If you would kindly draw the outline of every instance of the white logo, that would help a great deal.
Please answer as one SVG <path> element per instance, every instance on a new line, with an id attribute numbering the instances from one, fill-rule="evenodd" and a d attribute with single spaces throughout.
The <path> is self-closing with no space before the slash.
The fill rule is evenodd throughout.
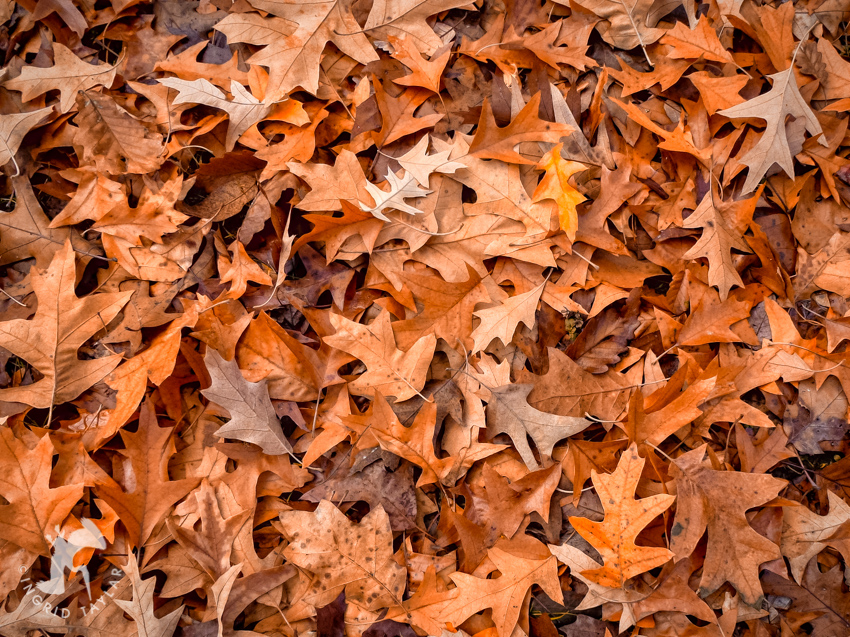
<path id="1" fill-rule="evenodd" d="M 52 545 L 53 556 L 51 560 L 50 579 L 36 584 L 37 588 L 42 592 L 49 595 L 65 593 L 65 578 L 64 574 L 66 569 L 70 572 L 69 582 L 77 572 L 81 573 L 86 586 L 87 593 L 91 596 L 90 585 L 90 575 L 86 564 L 75 568 L 74 561 L 77 554 L 89 548 L 102 550 L 106 548 L 106 541 L 102 534 L 93 521 L 84 517 L 81 521 L 83 527 L 72 532 L 67 539 L 58 534 L 59 530 L 57 525 L 57 536 Z"/>
<path id="2" fill-rule="evenodd" d="M 66 608 L 55 608 L 49 600 L 56 599 L 52 596 L 61 596 L 66 590 L 65 574 L 68 570 L 68 583 L 79 573 L 84 581 L 88 597 L 91 603 L 91 578 L 87 565 L 75 566 L 75 558 L 82 552 L 88 549 L 103 550 L 107 545 L 106 539 L 91 519 L 82 518 L 82 527 L 73 531 L 67 537 L 62 537 L 58 525 L 56 529 L 57 535 L 51 544 L 52 552 L 50 571 L 50 579 L 32 583 L 28 577 L 24 579 L 26 593 L 34 605 L 42 607 L 44 611 L 64 620 L 70 616 L 70 611 Z M 103 583 L 102 592 L 111 598 L 114 594 L 109 590 L 125 576 L 121 569 L 113 568 L 104 577 L 111 578 Z M 106 601 L 103 595 L 94 602 L 80 608 L 83 616 L 100 608 L 100 603 Z M 26 572 L 27 567 L 21 566 L 21 573 Z"/>

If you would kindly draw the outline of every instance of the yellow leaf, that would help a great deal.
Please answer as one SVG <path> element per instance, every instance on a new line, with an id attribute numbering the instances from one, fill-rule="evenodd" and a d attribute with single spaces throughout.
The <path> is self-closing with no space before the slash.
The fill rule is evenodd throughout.
<path id="1" fill-rule="evenodd" d="M 545 199 L 551 199 L 555 201 L 558 207 L 560 228 L 566 233 L 570 240 L 574 241 L 578 225 L 576 206 L 586 198 L 569 184 L 569 178 L 576 173 L 586 169 L 586 166 L 578 162 L 564 160 L 561 156 L 562 143 L 559 143 L 546 154 L 537 165 L 538 169 L 546 170 L 546 174 L 535 190 L 533 196 L 533 201 L 538 202 Z"/>

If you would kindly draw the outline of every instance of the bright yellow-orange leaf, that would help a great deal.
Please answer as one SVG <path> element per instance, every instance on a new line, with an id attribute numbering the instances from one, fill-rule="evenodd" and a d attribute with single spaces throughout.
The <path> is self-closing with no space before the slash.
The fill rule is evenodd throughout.
<path id="1" fill-rule="evenodd" d="M 576 208 L 579 203 L 585 200 L 584 196 L 569 184 L 570 177 L 576 173 L 586 169 L 585 165 L 578 162 L 564 160 L 561 156 L 562 143 L 559 143 L 546 154 L 537 165 L 538 169 L 546 170 L 546 174 L 536 188 L 533 195 L 533 201 L 536 202 L 547 199 L 551 199 L 555 201 L 558 207 L 560 228 L 566 233 L 570 240 L 574 240 L 578 226 L 578 216 Z"/>

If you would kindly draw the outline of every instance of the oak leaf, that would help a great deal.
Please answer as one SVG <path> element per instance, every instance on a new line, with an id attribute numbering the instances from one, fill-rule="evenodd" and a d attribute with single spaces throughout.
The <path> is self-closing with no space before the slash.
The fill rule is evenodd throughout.
<path id="1" fill-rule="evenodd" d="M 62 249 L 57 251 L 48 269 L 32 274 L 32 285 L 39 303 L 33 320 L 19 319 L 0 323 L 0 346 L 31 363 L 43 377 L 32 384 L 0 390 L 0 398 L 24 403 L 37 408 L 50 408 L 55 404 L 71 400 L 109 374 L 120 363 L 120 354 L 86 360 L 78 359 L 78 349 L 115 317 L 133 293 L 124 292 L 89 295 L 80 299 L 75 292 L 76 276 L 75 253 L 69 240 Z"/>
<path id="2" fill-rule="evenodd" d="M 494 579 L 484 579 L 460 572 L 451 574 L 451 578 L 457 586 L 458 593 L 442 610 L 445 617 L 450 618 L 453 624 L 458 625 L 476 613 L 486 609 L 492 609 L 492 619 L 499 637 L 510 637 L 516 626 L 532 586 L 536 584 L 554 601 L 564 600 L 557 576 L 557 565 L 554 555 L 543 559 L 520 557 L 497 547 L 488 550 L 488 556 L 501 575 Z"/>
<path id="3" fill-rule="evenodd" d="M 324 338 L 325 343 L 360 359 L 367 366 L 367 371 L 349 384 L 349 390 L 356 395 L 370 395 L 375 391 L 387 396 L 395 396 L 397 400 L 406 400 L 418 394 L 423 387 L 427 370 L 436 345 L 436 337 L 432 334 L 420 338 L 405 352 L 397 348 L 393 334 L 388 312 L 384 309 L 372 324 L 367 326 L 354 322 L 335 314 L 331 314 L 331 323 L 337 332 Z"/>
<path id="4" fill-rule="evenodd" d="M 395 159 L 405 169 L 408 174 L 412 175 L 421 186 L 425 188 L 429 186 L 430 175 L 433 173 L 452 174 L 456 171 L 465 167 L 464 163 L 448 160 L 451 150 L 447 149 L 428 155 L 429 137 L 427 133 L 417 144 L 406 153 Z"/>
<path id="5" fill-rule="evenodd" d="M 533 440 L 541 457 L 546 458 L 550 457 L 556 443 L 587 428 L 591 423 L 589 419 L 567 416 L 561 416 L 540 411 L 528 404 L 527 399 L 534 385 L 517 383 L 491 388 L 487 411 L 488 432 L 492 435 L 506 433 L 512 440 L 520 456 L 531 471 L 539 469 L 539 465 L 527 441 L 528 436 Z"/>
<path id="6" fill-rule="evenodd" d="M 67 484 L 54 488 L 50 487 L 53 447 L 49 436 L 42 437 L 34 448 L 29 448 L 23 440 L 16 438 L 11 429 L 5 426 L 0 429 L 0 457 L 4 470 L 0 476 L 0 493 L 8 504 L 0 505 L 0 537 L 13 543 L 35 554 L 50 555 L 51 547 L 57 536 L 57 528 L 76 505 L 83 494 L 83 484 Z"/>
<path id="7" fill-rule="evenodd" d="M 202 78 L 190 82 L 177 78 L 158 79 L 159 83 L 173 89 L 177 90 L 178 94 L 172 103 L 176 105 L 185 103 L 202 104 L 227 112 L 230 121 L 225 142 L 225 151 L 231 151 L 239 137 L 252 126 L 266 117 L 271 111 L 271 105 L 262 103 L 242 86 L 239 82 L 232 80 L 230 90 L 232 99 L 228 100 L 223 92 L 208 81 Z"/>
<path id="8" fill-rule="evenodd" d="M 656 517 L 670 507 L 675 497 L 667 494 L 660 494 L 637 500 L 634 496 L 645 461 L 638 454 L 637 446 L 633 444 L 622 455 L 615 471 L 609 475 L 601 475 L 593 471 L 591 477 L 605 512 L 603 522 L 595 522 L 586 518 L 570 517 L 568 522 L 603 556 L 603 567 L 584 571 L 582 575 L 597 584 L 611 588 L 621 588 L 628 579 L 663 564 L 673 557 L 673 553 L 665 548 L 640 546 L 635 543 L 638 534 Z"/>
<path id="9" fill-rule="evenodd" d="M 391 421 L 385 430 L 376 429 L 373 434 L 383 448 L 407 460 L 422 469 L 422 473 L 416 484 L 417 487 L 439 482 L 452 486 L 463 473 L 477 461 L 495 454 L 503 449 L 503 445 L 483 444 L 475 441 L 470 445 L 463 448 L 454 457 L 438 458 L 433 445 L 436 422 L 436 403 L 428 402 L 422 406 L 410 427 L 405 427 L 396 421 Z"/>
<path id="10" fill-rule="evenodd" d="M 147 400 L 142 406 L 138 429 L 134 434 L 123 429 L 120 433 L 126 449 L 122 452 L 124 471 L 124 489 L 111 477 L 104 473 L 98 476 L 95 492 L 115 510 L 127 530 L 131 542 L 139 548 L 144 544 L 172 506 L 190 492 L 199 483 L 198 479 L 189 478 L 172 481 L 168 475 L 168 461 L 175 451 L 171 428 L 159 427 L 152 403 Z"/>
<path id="11" fill-rule="evenodd" d="M 53 110 L 48 107 L 29 112 L 0 115 L 0 166 L 4 165 L 14 158 L 26 134 L 40 122 L 48 111 Z"/>
<path id="12" fill-rule="evenodd" d="M 184 606 L 179 606 L 163 617 L 157 617 L 155 613 L 154 600 L 154 589 L 156 582 L 156 578 L 142 579 L 135 556 L 131 555 L 123 569 L 129 577 L 133 587 L 133 600 L 113 600 L 116 605 L 133 618 L 136 624 L 139 637 L 171 637 L 174 633 L 183 611 Z"/>
<path id="13" fill-rule="evenodd" d="M 111 174 L 134 173 L 147 173 L 157 169 L 164 159 L 161 155 L 163 148 L 161 135 L 151 131 L 124 109 L 112 98 L 106 94 L 88 93 L 80 93 L 77 99 L 80 112 L 77 118 L 78 128 L 74 141 L 81 163 L 93 166 L 99 171 Z"/>
<path id="14" fill-rule="evenodd" d="M 831 491 L 827 491 L 829 511 L 826 515 L 818 515 L 805 506 L 783 508 L 783 522 L 780 549 L 783 555 L 788 558 L 793 577 L 797 582 L 801 581 L 806 567 L 811 559 L 828 546 L 829 540 L 843 524 L 850 520 L 850 508 L 843 499 Z"/>
<path id="15" fill-rule="evenodd" d="M 780 165 L 787 176 L 793 179 L 795 175 L 792 157 L 786 133 L 786 120 L 789 115 L 804 122 L 805 128 L 813 137 L 823 134 L 822 127 L 811 108 L 800 93 L 792 64 L 788 69 L 768 76 L 773 82 L 771 91 L 735 106 L 717 111 L 721 115 L 734 119 L 745 118 L 755 118 L 764 120 L 767 125 L 758 142 L 738 161 L 749 167 L 747 178 L 743 186 L 743 193 L 752 192 L 775 162 Z M 821 136 L 818 143 L 826 147 L 828 143 L 825 137 Z"/>
<path id="16" fill-rule="evenodd" d="M 16 201 L 14 210 L 10 213 L 0 213 L 0 265 L 6 265 L 22 259 L 35 258 L 38 269 L 47 269 L 56 253 L 70 237 L 75 246 L 81 244 L 79 237 L 65 229 L 53 228 L 50 220 L 39 203 L 29 179 L 22 175 L 11 179 Z"/>
<path id="17" fill-rule="evenodd" d="M 20 75 L 3 83 L 5 88 L 22 92 L 21 99 L 26 102 L 51 90 L 59 90 L 60 94 L 59 111 L 65 114 L 72 109 L 78 94 L 100 85 L 108 87 L 113 83 L 117 72 L 117 66 L 99 65 L 92 65 L 80 59 L 68 48 L 58 42 L 54 42 L 53 47 L 54 65 L 45 69 L 28 65 L 23 68 Z"/>
<path id="18" fill-rule="evenodd" d="M 216 24 L 215 29 L 227 35 L 229 43 L 244 42 L 265 47 L 248 58 L 248 64 L 266 66 L 270 69 L 264 102 L 268 103 L 281 99 L 298 86 L 316 95 L 319 88 L 320 59 L 327 42 L 333 42 L 343 52 L 363 64 L 378 60 L 377 55 L 351 12 L 350 3 L 339 0 L 326 0 L 305 4 L 297 0 L 251 0 L 251 6 L 284 18 L 261 18 L 252 14 L 231 14 Z"/>
<path id="19" fill-rule="evenodd" d="M 584 196 L 569 184 L 569 178 L 587 167 L 577 162 L 564 160 L 561 155 L 563 144 L 559 143 L 543 157 L 536 167 L 547 172 L 533 193 L 532 201 L 536 202 L 547 199 L 551 199 L 555 201 L 558 207 L 560 228 L 565 232 L 571 241 L 575 239 L 575 234 L 578 227 L 578 215 L 575 207 L 585 200 Z"/>
<path id="20" fill-rule="evenodd" d="M 400 605 L 405 586 L 404 569 L 392 559 L 392 534 L 387 514 L 380 506 L 372 510 L 358 523 L 354 523 L 329 501 L 322 500 L 314 512 L 302 511 L 288 511 L 280 514 L 280 523 L 284 533 L 290 542 L 283 552 L 284 557 L 297 566 L 312 572 L 316 577 L 304 599 L 313 606 L 320 607 L 332 602 L 344 590 L 347 600 L 370 610 Z"/>
<path id="21" fill-rule="evenodd" d="M 673 29 L 666 32 L 661 39 L 661 43 L 672 45 L 673 51 L 667 56 L 673 59 L 688 58 L 711 60 L 722 63 L 734 63 L 732 56 L 729 52 L 721 43 L 715 31 L 711 26 L 709 21 L 705 16 L 701 16 L 694 28 L 688 29 L 683 22 L 676 22 Z"/>
<path id="22" fill-rule="evenodd" d="M 267 380 L 252 382 L 246 380 L 235 361 L 225 361 L 215 350 L 209 349 L 204 360 L 213 385 L 200 391 L 207 399 L 223 407 L 230 416 L 230 421 L 215 432 L 218 437 L 240 440 L 258 445 L 267 455 L 279 455 L 285 453 L 292 453 L 292 448 L 282 431 L 269 396 Z"/>
<path id="23" fill-rule="evenodd" d="M 471 335 L 474 342 L 472 350 L 473 354 L 486 348 L 494 339 L 498 339 L 507 346 L 512 340 L 517 326 L 521 323 L 529 327 L 533 325 L 539 300 L 546 282 L 542 283 L 526 293 L 518 294 L 509 298 L 500 305 L 476 311 L 472 314 L 481 320 Z"/>
<path id="24" fill-rule="evenodd" d="M 538 112 L 542 95 L 538 92 L 523 108 L 507 127 L 501 128 L 497 126 L 489 100 L 485 101 L 476 133 L 469 147 L 469 154 L 480 159 L 496 159 L 510 163 L 525 164 L 535 163 L 515 151 L 514 147 L 521 142 L 538 141 L 555 143 L 572 132 L 573 128 L 565 124 L 552 123 L 539 119 Z"/>
<path id="25" fill-rule="evenodd" d="M 375 0 L 363 29 L 384 37 L 394 36 L 400 38 L 409 37 L 418 50 L 430 57 L 442 43 L 440 38 L 426 21 L 430 16 L 469 4 L 466 0 L 428 0 L 424 2 L 420 0 Z"/>
<path id="26" fill-rule="evenodd" d="M 581 6 L 592 12 L 604 20 L 595 27 L 604 40 L 617 48 L 626 49 L 633 49 L 639 46 L 644 48 L 655 42 L 665 34 L 664 30 L 648 26 L 647 22 L 651 13 L 652 0 L 582 0 Z"/>
<path id="27" fill-rule="evenodd" d="M 762 589 L 758 579 L 758 569 L 761 564 L 780 557 L 779 548 L 751 527 L 745 515 L 747 510 L 770 501 L 784 488 L 786 482 L 765 474 L 749 474 L 711 469 L 704 465 L 705 444 L 675 459 L 671 468 L 671 474 L 677 481 L 677 508 L 671 535 L 671 549 L 678 561 L 691 554 L 707 529 L 708 544 L 704 569 L 700 584 L 701 597 L 711 593 L 727 581 L 732 584 L 745 602 L 754 606 L 762 596 Z"/>
<path id="28" fill-rule="evenodd" d="M 415 198 L 420 198 L 428 195 L 431 191 L 420 188 L 417 184 L 412 174 L 407 173 L 403 177 L 399 177 L 390 170 L 386 176 L 386 180 L 390 187 L 390 191 L 384 191 L 370 182 L 366 182 L 366 189 L 375 202 L 375 206 L 369 206 L 361 202 L 360 206 L 362 210 L 370 213 L 376 218 L 386 222 L 393 221 L 384 214 L 384 210 L 398 210 L 412 215 L 422 214 L 422 211 L 406 203 L 404 199 Z"/>
<path id="29" fill-rule="evenodd" d="M 216 499 L 216 492 L 205 478 L 194 493 L 197 504 L 197 509 L 201 530 L 182 526 L 173 517 L 167 520 L 168 528 L 175 539 L 214 581 L 222 577 L 230 568 L 231 553 L 236 536 L 252 516 L 250 508 L 225 518 Z"/>
<path id="30" fill-rule="evenodd" d="M 425 59 L 415 47 L 412 37 L 408 36 L 401 38 L 390 36 L 389 41 L 393 48 L 393 56 L 410 69 L 412 73 L 403 77 L 392 79 L 395 83 L 404 86 L 416 86 L 427 89 L 439 95 L 442 74 L 451 55 L 451 51 L 446 51 L 437 58 L 430 60 Z"/>

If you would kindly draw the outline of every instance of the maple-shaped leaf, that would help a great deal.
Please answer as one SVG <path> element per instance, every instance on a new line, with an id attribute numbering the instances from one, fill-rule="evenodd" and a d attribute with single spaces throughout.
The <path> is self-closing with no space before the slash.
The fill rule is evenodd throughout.
<path id="1" fill-rule="evenodd" d="M 806 129 L 812 137 L 824 133 L 820 123 L 800 92 L 792 65 L 788 69 L 768 76 L 774 83 L 769 92 L 732 107 L 717 111 L 717 113 L 733 119 L 744 118 L 752 118 L 764 120 L 767 125 L 757 143 L 738 161 L 749 167 L 747 178 L 743 186 L 743 193 L 752 192 L 774 163 L 778 164 L 792 180 L 795 176 L 793 161 L 785 128 L 786 118 L 790 116 L 803 121 Z M 818 142 L 824 146 L 828 146 L 828 141 L 822 135 Z"/>
<path id="2" fill-rule="evenodd" d="M 76 276 L 75 255 L 71 242 L 67 241 L 62 249 L 57 251 L 47 271 L 34 271 L 31 283 L 39 303 L 33 320 L 19 319 L 0 323 L 0 345 L 30 363 L 43 377 L 34 383 L 0 390 L 0 400 L 20 402 L 39 408 L 47 408 L 73 399 L 111 372 L 121 360 L 120 354 L 80 361 L 77 350 L 115 317 L 132 295 L 132 291 L 89 295 L 80 299 L 75 292 Z"/>
<path id="3" fill-rule="evenodd" d="M 27 133 L 39 123 L 52 108 L 46 107 L 35 111 L 0 115 L 0 166 L 4 165 L 13 159 Z"/>
<path id="4" fill-rule="evenodd" d="M 637 446 L 633 443 L 622 455 L 615 471 L 609 475 L 598 474 L 595 470 L 590 475 L 606 514 L 602 522 L 595 522 L 586 518 L 570 517 L 568 522 L 603 556 L 603 564 L 601 568 L 583 571 L 582 575 L 595 583 L 612 588 L 620 588 L 629 579 L 667 562 L 674 554 L 665 548 L 640 546 L 635 543 L 638 534 L 655 518 L 671 506 L 675 496 L 660 494 L 641 499 L 635 499 L 635 493 L 645 461 L 638 454 Z"/>
<path id="5" fill-rule="evenodd" d="M 83 484 L 68 484 L 53 488 L 49 487 L 54 449 L 49 436 L 43 436 L 32 450 L 22 440 L 16 438 L 11 428 L 4 426 L 0 428 L 0 460 L 4 469 L 0 477 L 0 493 L 8 504 L 0 505 L 0 537 L 35 554 L 50 555 L 52 543 L 57 537 L 57 528 L 75 506 L 83 494 Z"/>
<path id="6" fill-rule="evenodd" d="M 304 4 L 299 0 L 251 0 L 251 6 L 281 18 L 264 18 L 251 14 L 231 14 L 216 24 L 215 29 L 225 34 L 230 43 L 244 42 L 265 47 L 248 58 L 249 64 L 269 67 L 269 75 L 265 98 L 267 104 L 286 97 L 289 92 L 299 86 L 313 94 L 319 90 L 320 60 L 326 44 L 331 41 L 345 54 L 364 64 L 377 60 L 378 56 L 351 12 L 350 3 L 340 0 L 321 0 Z"/>
<path id="7" fill-rule="evenodd" d="M 480 323 L 471 334 L 474 341 L 472 350 L 473 354 L 486 348 L 493 340 L 498 338 L 504 345 L 510 344 L 517 326 L 521 323 L 530 328 L 534 325 L 536 309 L 546 281 L 529 291 L 509 298 L 500 305 L 476 311 L 472 314 L 480 319 Z"/>
<path id="8" fill-rule="evenodd" d="M 422 214 L 422 211 L 406 203 L 404 199 L 413 198 L 420 198 L 428 195 L 431 191 L 420 188 L 412 174 L 406 173 L 403 177 L 399 177 L 390 170 L 387 174 L 386 179 L 390 187 L 390 191 L 384 191 L 370 182 L 366 182 L 366 189 L 376 203 L 372 207 L 361 202 L 360 206 L 362 210 L 369 212 L 378 219 L 388 222 L 393 221 L 384 214 L 385 210 L 397 210 L 411 214 Z"/>
<path id="9" fill-rule="evenodd" d="M 226 112 L 229 117 L 229 124 L 225 141 L 225 148 L 227 152 L 231 151 L 239 137 L 252 126 L 267 116 L 271 111 L 271 105 L 262 103 L 258 100 L 237 81 L 232 80 L 230 90 L 232 99 L 228 100 L 223 92 L 207 80 L 202 78 L 192 81 L 183 80 L 178 78 L 165 78 L 156 80 L 161 84 L 178 91 L 178 96 L 171 102 L 175 105 L 187 103 L 198 104 L 203 104 Z"/>
<path id="10" fill-rule="evenodd" d="M 538 113 L 542 94 L 538 91 L 506 128 L 500 128 L 496 123 L 489 100 L 485 101 L 476 133 L 469 147 L 470 155 L 483 159 L 498 159 L 509 163 L 524 164 L 536 163 L 515 152 L 514 147 L 521 142 L 535 141 L 557 143 L 561 137 L 569 135 L 573 130 L 572 126 L 540 120 Z"/>
<path id="11" fill-rule="evenodd" d="M 216 499 L 216 492 L 205 478 L 194 493 L 201 530 L 180 526 L 179 519 L 171 518 L 167 520 L 169 530 L 176 540 L 213 580 L 219 579 L 230 567 L 231 552 L 236 536 L 247 522 L 252 513 L 250 509 L 245 509 L 240 512 L 225 518 Z"/>
<path id="12" fill-rule="evenodd" d="M 135 622 L 139 637 L 171 637 L 174 633 L 183 611 L 184 606 L 179 606 L 163 617 L 156 617 L 154 601 L 154 589 L 156 585 L 156 576 L 143 580 L 141 576 L 135 555 L 131 555 L 122 569 L 129 577 L 132 584 L 133 594 L 132 600 L 113 600 L 116 605 L 133 618 Z"/>
<path id="13" fill-rule="evenodd" d="M 330 319 L 336 333 L 323 339 L 326 344 L 343 351 L 361 360 L 368 369 L 349 385 L 349 390 L 356 395 L 370 395 L 376 391 L 384 395 L 393 396 L 402 401 L 419 394 L 425 382 L 425 375 L 430 364 L 436 345 L 436 337 L 432 334 L 422 337 L 406 351 L 398 350 L 392 331 L 388 311 L 383 310 L 368 327 L 332 313 Z"/>
<path id="14" fill-rule="evenodd" d="M 524 557 L 510 553 L 497 546 L 488 550 L 487 555 L 501 575 L 497 578 L 486 579 L 460 572 L 452 573 L 450 577 L 457 586 L 458 593 L 442 610 L 443 616 L 455 625 L 459 625 L 474 614 L 486 609 L 492 609 L 492 619 L 499 637 L 510 637 L 527 602 L 529 589 L 536 584 L 554 601 L 563 603 L 563 596 L 557 574 L 557 559 L 551 555 L 545 558 Z"/>
<path id="15" fill-rule="evenodd" d="M 435 173 L 452 174 L 457 170 L 466 167 L 463 163 L 449 160 L 450 149 L 430 154 L 427 153 L 430 137 L 426 134 L 416 145 L 403 155 L 395 158 L 408 174 L 413 176 L 420 185 L 426 189 L 429 185 L 430 174 Z"/>
<path id="16" fill-rule="evenodd" d="M 127 530 L 131 542 L 138 547 L 143 546 L 156 526 L 164 517 L 170 508 L 194 488 L 200 480 L 191 478 L 171 481 L 168 475 L 168 461 L 175 451 L 171 428 L 159 427 L 152 403 L 148 400 L 142 405 L 137 432 L 132 433 L 122 429 L 120 434 L 126 448 L 123 452 L 123 490 L 113 478 L 105 474 L 98 476 L 95 492 L 115 510 Z"/>
<path id="17" fill-rule="evenodd" d="M 283 433 L 281 426 L 269 397 L 268 381 L 251 382 L 244 378 L 235 360 L 225 361 L 214 349 L 209 349 L 204 359 L 212 384 L 209 388 L 201 390 L 204 397 L 224 408 L 230 416 L 230 421 L 215 432 L 218 437 L 240 440 L 258 445 L 266 454 L 273 455 L 292 453 L 292 447 Z"/>
<path id="18" fill-rule="evenodd" d="M 59 110 L 64 114 L 72 109 L 78 94 L 98 85 L 110 86 L 116 77 L 117 66 L 93 65 L 79 59 L 69 48 L 55 41 L 53 47 L 54 66 L 45 68 L 29 65 L 23 67 L 19 76 L 3 83 L 5 88 L 22 92 L 21 99 L 26 102 L 50 90 L 58 90 L 60 94 Z"/>
<path id="19" fill-rule="evenodd" d="M 502 433 L 508 434 L 514 443 L 516 449 L 528 468 L 533 471 L 540 468 L 528 443 L 528 436 L 533 440 L 542 458 L 550 457 L 556 443 L 587 428 L 592 422 L 585 418 L 556 415 L 537 410 L 528 403 L 527 398 L 534 386 L 530 384 L 510 384 L 490 389 L 490 398 L 487 409 L 488 433 L 493 436 Z"/>
<path id="20" fill-rule="evenodd" d="M 401 601 L 405 586 L 405 570 L 393 560 L 393 538 L 388 516 L 381 506 L 371 510 L 358 524 L 351 521 L 331 502 L 322 500 L 314 512 L 302 511 L 287 511 L 280 514 L 280 523 L 284 533 L 290 542 L 282 554 L 288 561 L 315 574 L 315 579 L 305 596 L 305 601 L 314 606 L 323 606 L 331 602 L 344 590 L 347 600 L 370 610 L 402 605 Z"/>
<path id="21" fill-rule="evenodd" d="M 578 227 L 578 217 L 576 206 L 581 202 L 585 200 L 584 196 L 569 184 L 570 177 L 576 173 L 585 170 L 586 166 L 577 162 L 564 160 L 561 155 L 562 143 L 558 143 L 537 163 L 537 168 L 547 171 L 535 190 L 532 199 L 535 202 L 549 199 L 554 200 L 558 207 L 559 221 L 561 229 L 565 232 L 571 241 L 573 241 Z"/>
<path id="22" fill-rule="evenodd" d="M 747 604 L 756 605 L 762 596 L 762 590 L 759 580 L 759 565 L 780 557 L 779 547 L 752 528 L 745 514 L 747 510 L 770 502 L 785 486 L 785 482 L 770 475 L 715 470 L 708 467 L 703 462 L 707 446 L 703 445 L 674 459 L 670 472 L 677 484 L 678 503 L 671 535 L 670 547 L 678 561 L 691 554 L 706 531 L 708 536 L 705 564 L 700 584 L 700 594 L 704 597 L 729 581 Z"/>

